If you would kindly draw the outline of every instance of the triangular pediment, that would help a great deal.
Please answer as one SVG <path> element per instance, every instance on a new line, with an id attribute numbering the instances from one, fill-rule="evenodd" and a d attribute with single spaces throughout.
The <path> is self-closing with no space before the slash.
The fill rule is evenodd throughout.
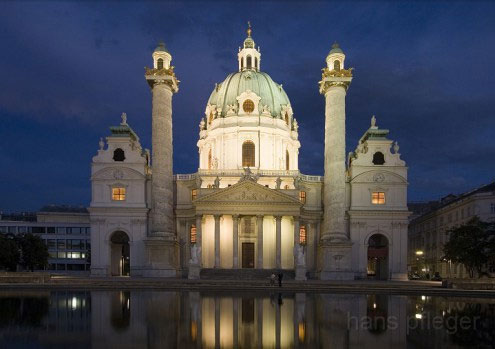
<path id="1" fill-rule="evenodd" d="M 237 203 L 241 204 L 258 205 L 274 204 L 281 205 L 302 206 L 299 200 L 278 190 L 268 188 L 253 181 L 254 180 L 243 180 L 229 187 L 221 189 L 213 193 L 201 197 L 194 201 L 194 205 L 215 204 L 226 203 L 233 204 Z"/>

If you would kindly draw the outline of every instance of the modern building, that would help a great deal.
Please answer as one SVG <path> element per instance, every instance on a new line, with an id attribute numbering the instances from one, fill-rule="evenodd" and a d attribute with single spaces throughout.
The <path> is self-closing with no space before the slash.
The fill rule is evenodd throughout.
<path id="1" fill-rule="evenodd" d="M 31 233 L 40 237 L 44 241 L 48 248 L 49 254 L 49 260 L 47 268 L 50 272 L 71 273 L 89 273 L 90 267 L 90 253 L 91 247 L 89 214 L 86 208 L 82 207 L 58 206 L 51 205 L 42 207 L 39 212 L 33 213 L 5 214 L 0 214 L 0 233 L 7 234 L 7 233 L 14 234 Z"/>
<path id="2" fill-rule="evenodd" d="M 240 275 L 247 269 L 255 269 L 256 276 L 268 275 L 274 270 L 284 270 L 298 279 L 313 277 L 324 279 L 361 279 L 369 276 L 384 279 L 405 279 L 407 274 L 407 229 L 409 212 L 407 206 L 407 166 L 400 157 L 398 144 L 387 138 L 389 131 L 378 127 L 374 116 L 355 150 L 345 157 L 345 96 L 353 78 L 352 69 L 345 69 L 345 53 L 335 43 L 326 59 L 319 90 L 325 98 L 325 173 L 324 177 L 302 174 L 299 170 L 299 125 L 295 117 L 295 110 L 282 86 L 261 70 L 261 55 L 248 28 L 247 36 L 237 54 L 237 69 L 214 87 L 199 124 L 199 160 L 197 173 L 172 175 L 172 97 L 178 90 L 178 81 L 171 64 L 172 56 L 162 43 L 153 52 L 153 67 L 144 71 L 152 96 L 152 153 L 141 147 L 138 137 L 127 122 L 127 115 L 123 113 L 120 125 L 110 127 L 110 136 L 100 140 L 99 150 L 91 165 L 92 200 L 89 208 L 92 252 L 91 276 L 125 275 L 144 276 L 187 276 L 194 279 L 209 274 L 233 273 Z"/>
<path id="3" fill-rule="evenodd" d="M 495 221 L 495 182 L 458 195 L 451 194 L 438 201 L 433 201 L 417 208 L 422 208 L 421 213 L 411 220 L 409 227 L 408 255 L 410 272 L 422 275 L 428 274 L 432 276 L 437 273 L 442 277 L 466 278 L 470 276 L 463 266 L 443 260 L 443 246 L 448 240 L 448 233 L 452 228 L 466 223 L 475 216 L 479 217 L 482 221 Z M 491 272 L 495 272 L 492 267 Z"/>

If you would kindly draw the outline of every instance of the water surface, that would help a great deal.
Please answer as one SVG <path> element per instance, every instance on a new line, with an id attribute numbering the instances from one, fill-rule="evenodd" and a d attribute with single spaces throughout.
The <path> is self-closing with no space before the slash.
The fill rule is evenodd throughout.
<path id="1" fill-rule="evenodd" d="M 267 293 L 179 292 L 155 291 L 33 291 L 0 290 L 0 348 L 198 348 L 443 348 L 457 348 L 468 347 L 491 348 L 495 340 L 495 299 L 452 298 L 419 296 L 344 294 Z"/>

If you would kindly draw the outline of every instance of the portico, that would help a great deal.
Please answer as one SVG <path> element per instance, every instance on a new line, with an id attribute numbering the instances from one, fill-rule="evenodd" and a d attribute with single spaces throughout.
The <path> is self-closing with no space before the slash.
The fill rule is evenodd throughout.
<path id="1" fill-rule="evenodd" d="M 266 269 L 292 269 L 296 264 L 298 246 L 300 242 L 299 231 L 299 220 L 301 209 L 301 204 L 299 200 L 278 190 L 270 189 L 256 183 L 255 179 L 243 178 L 239 183 L 200 197 L 194 202 L 196 210 L 196 241 L 199 260 L 203 268 L 213 268 L 234 269 L 243 268 Z"/>

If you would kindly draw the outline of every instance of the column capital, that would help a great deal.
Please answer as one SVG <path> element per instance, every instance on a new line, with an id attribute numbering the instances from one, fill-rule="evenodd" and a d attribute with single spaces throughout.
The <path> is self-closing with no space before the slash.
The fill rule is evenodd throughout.
<path id="1" fill-rule="evenodd" d="M 274 215 L 274 217 L 276 220 L 280 220 L 284 217 L 281 215 Z"/>
<path id="2" fill-rule="evenodd" d="M 232 214 L 232 218 L 235 220 L 239 220 L 240 216 L 239 214 Z"/>
<path id="3" fill-rule="evenodd" d="M 221 214 L 213 214 L 215 220 L 219 220 L 223 215 Z"/>

